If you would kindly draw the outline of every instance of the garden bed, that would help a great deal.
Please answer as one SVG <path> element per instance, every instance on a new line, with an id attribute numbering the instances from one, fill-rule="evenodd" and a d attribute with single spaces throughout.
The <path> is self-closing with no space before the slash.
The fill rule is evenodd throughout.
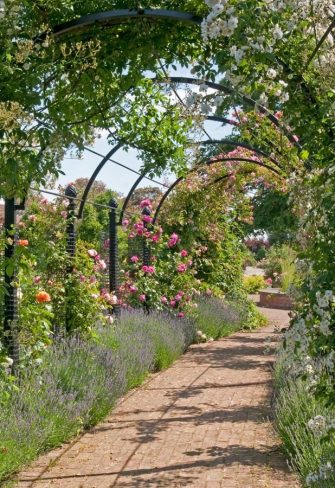
<path id="1" fill-rule="evenodd" d="M 278 309 L 291 310 L 293 306 L 291 298 L 285 293 L 278 289 L 273 288 L 264 289 L 259 291 L 259 306 L 264 307 Z"/>

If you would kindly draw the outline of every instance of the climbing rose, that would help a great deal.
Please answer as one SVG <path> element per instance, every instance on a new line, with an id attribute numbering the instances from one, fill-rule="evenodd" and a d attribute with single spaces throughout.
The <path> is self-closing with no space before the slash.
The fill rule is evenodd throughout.
<path id="1" fill-rule="evenodd" d="M 177 266 L 177 271 L 181 273 L 186 271 L 187 269 L 187 265 L 182 263 Z"/>
<path id="2" fill-rule="evenodd" d="M 176 303 L 176 301 L 174 300 L 170 300 L 170 305 L 173 307 L 175 307 Z"/>
<path id="3" fill-rule="evenodd" d="M 35 222 L 37 217 L 35 216 L 37 215 L 32 215 L 34 214 L 28 216 L 28 220 L 32 222 Z"/>
<path id="4" fill-rule="evenodd" d="M 146 295 L 145 294 L 141 294 L 139 297 L 139 300 L 142 302 L 146 301 Z"/>
<path id="5" fill-rule="evenodd" d="M 129 287 L 130 292 L 133 293 L 137 292 L 138 290 L 138 288 L 136 286 L 132 285 Z"/>
<path id="6" fill-rule="evenodd" d="M 183 312 L 179 312 L 177 316 L 177 317 L 181 318 L 185 317 L 185 313 Z"/>
<path id="7" fill-rule="evenodd" d="M 266 279 L 266 284 L 270 286 L 272 285 L 272 281 L 273 282 L 271 277 L 270 277 Z"/>
<path id="8" fill-rule="evenodd" d="M 143 215 L 142 218 L 143 221 L 147 223 L 152 223 L 153 219 L 153 218 L 148 215 Z"/>
<path id="9" fill-rule="evenodd" d="M 35 285 L 36 284 L 40 283 L 41 280 L 41 276 L 35 276 L 33 282 L 34 280 Z"/>
<path id="10" fill-rule="evenodd" d="M 60 214 L 65 220 L 67 217 L 67 211 L 64 210 L 60 212 Z"/>
<path id="11" fill-rule="evenodd" d="M 168 242 L 167 246 L 170 248 L 174 247 L 178 242 L 179 240 L 179 236 L 175 233 L 173 233 L 170 237 L 169 241 Z"/>
<path id="12" fill-rule="evenodd" d="M 183 249 L 180 254 L 182 258 L 183 257 L 186 257 L 188 254 L 187 250 Z"/>
<path id="13" fill-rule="evenodd" d="M 22 239 L 18 240 L 18 246 L 25 247 L 27 247 L 29 245 L 29 241 L 26 239 Z"/>
<path id="14" fill-rule="evenodd" d="M 167 304 L 168 301 L 166 297 L 164 296 L 162 296 L 161 299 L 161 303 L 166 304 Z"/>
<path id="15" fill-rule="evenodd" d="M 87 252 L 90 257 L 95 258 L 98 254 L 98 252 L 97 251 L 93 249 L 89 249 Z"/>
<path id="16" fill-rule="evenodd" d="M 124 219 L 122 223 L 123 226 L 126 227 L 128 226 L 129 222 L 129 220 L 125 219 Z"/>
<path id="17" fill-rule="evenodd" d="M 140 202 L 140 207 L 143 208 L 147 207 L 151 208 L 151 200 L 149 199 L 145 199 Z"/>
<path id="18" fill-rule="evenodd" d="M 132 263 L 137 263 L 139 261 L 139 257 L 135 255 L 131 257 L 130 260 Z"/>
<path id="19" fill-rule="evenodd" d="M 43 291 L 39 291 L 36 295 L 35 298 L 38 303 L 43 303 L 52 301 L 50 296 L 47 292 Z"/>

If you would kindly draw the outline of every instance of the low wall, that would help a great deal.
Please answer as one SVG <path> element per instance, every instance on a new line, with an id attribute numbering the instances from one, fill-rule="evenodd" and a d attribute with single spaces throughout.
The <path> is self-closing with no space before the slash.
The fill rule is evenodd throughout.
<path id="1" fill-rule="evenodd" d="M 259 305 L 263 307 L 278 309 L 288 310 L 292 309 L 292 301 L 288 295 L 278 290 L 274 290 L 268 289 L 270 290 L 260 290 L 259 294 L 260 298 Z"/>

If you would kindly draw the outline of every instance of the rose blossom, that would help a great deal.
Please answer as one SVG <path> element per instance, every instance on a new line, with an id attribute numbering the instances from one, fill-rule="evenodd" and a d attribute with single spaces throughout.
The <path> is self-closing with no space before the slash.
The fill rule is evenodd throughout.
<path id="1" fill-rule="evenodd" d="M 90 257 L 95 258 L 98 254 L 98 252 L 97 251 L 93 249 L 89 249 L 87 252 Z"/>
<path id="2" fill-rule="evenodd" d="M 186 257 L 188 254 L 187 250 L 183 249 L 180 253 L 181 257 Z"/>
<path id="3" fill-rule="evenodd" d="M 167 297 L 163 296 L 161 298 L 161 303 L 166 304 L 167 304 L 168 300 L 167 301 Z"/>
<path id="4" fill-rule="evenodd" d="M 170 248 L 174 247 L 179 241 L 179 236 L 175 233 L 173 233 L 170 237 L 169 242 L 168 240 L 167 246 Z"/>
<path id="5" fill-rule="evenodd" d="M 129 287 L 130 292 L 132 293 L 136 293 L 138 290 L 138 288 L 136 286 L 132 285 Z"/>
<path id="6" fill-rule="evenodd" d="M 139 257 L 136 255 L 135 255 L 131 257 L 130 260 L 132 263 L 137 263 L 139 261 Z"/>
<path id="7" fill-rule="evenodd" d="M 50 296 L 47 292 L 43 291 L 39 291 L 36 295 L 35 298 L 38 303 L 44 303 L 52 301 Z"/>
<path id="8" fill-rule="evenodd" d="M 179 312 L 177 315 L 177 317 L 181 318 L 185 317 L 185 313 L 183 312 Z"/>
<path id="9" fill-rule="evenodd" d="M 35 276 L 33 281 L 34 281 L 35 284 L 37 284 L 41 282 L 41 276 Z"/>
<path id="10" fill-rule="evenodd" d="M 32 222 L 35 222 L 37 218 L 36 215 L 32 215 L 34 214 L 28 216 L 28 220 Z"/>
<path id="11" fill-rule="evenodd" d="M 176 301 L 172 299 L 171 301 L 170 299 L 170 305 L 173 307 L 175 307 L 176 303 Z"/>
<path id="12" fill-rule="evenodd" d="M 140 206 L 142 209 L 146 207 L 152 208 L 151 207 L 151 200 L 147 198 L 148 199 L 145 199 L 140 202 Z"/>
<path id="13" fill-rule="evenodd" d="M 60 212 L 60 215 L 65 219 L 66 219 L 68 214 L 67 215 L 67 211 L 64 210 Z"/>
<path id="14" fill-rule="evenodd" d="M 139 297 L 139 300 L 142 302 L 146 301 L 146 295 L 145 294 L 141 294 Z"/>
<path id="15" fill-rule="evenodd" d="M 177 266 L 177 271 L 181 273 L 186 271 L 187 269 L 187 265 L 182 263 Z"/>

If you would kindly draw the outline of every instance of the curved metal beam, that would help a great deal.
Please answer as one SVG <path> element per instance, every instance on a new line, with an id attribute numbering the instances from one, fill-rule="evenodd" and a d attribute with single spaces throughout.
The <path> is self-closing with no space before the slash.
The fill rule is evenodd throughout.
<path id="1" fill-rule="evenodd" d="M 89 180 L 86 187 L 85 188 L 80 205 L 78 212 L 77 218 L 82 218 L 83 211 L 88 194 L 97 176 L 106 163 L 110 157 L 118 151 L 123 145 L 123 144 L 119 142 L 109 151 L 96 168 Z"/>
<path id="2" fill-rule="evenodd" d="M 245 143 L 228 139 L 224 139 L 222 140 L 211 140 L 201 141 L 195 144 L 199 144 L 202 145 L 221 144 L 232 145 L 236 147 L 241 147 L 249 150 L 255 153 L 265 157 L 275 164 L 278 168 L 282 169 L 278 162 L 277 162 L 275 158 L 258 148 L 256 148 Z"/>
<path id="3" fill-rule="evenodd" d="M 256 103 L 256 101 L 251 98 L 247 97 L 236 90 L 225 86 L 221 84 L 209 81 L 187 77 L 177 77 L 171 76 L 167 81 L 163 80 L 156 80 L 164 83 L 171 82 L 176 83 L 197 85 L 204 84 L 210 88 L 229 94 L 234 94 L 238 95 L 241 99 L 249 105 L 253 106 L 258 105 L 259 111 L 266 115 L 266 117 L 280 129 L 288 137 L 289 141 L 299 149 L 302 149 L 302 146 L 295 139 L 293 135 L 287 128 L 281 125 L 278 118 L 265 107 Z"/>
<path id="4" fill-rule="evenodd" d="M 145 18 L 153 20 L 171 20 L 196 25 L 200 25 L 203 19 L 195 15 L 183 12 L 160 9 L 147 9 L 139 8 L 137 9 L 126 9 L 114 10 L 89 14 L 65 23 L 63 23 L 54 27 L 52 32 L 55 37 L 59 37 L 65 34 L 72 34 L 85 28 L 98 25 L 106 26 L 113 25 L 118 25 L 126 22 L 130 20 L 136 20 Z"/>
<path id="5" fill-rule="evenodd" d="M 279 172 L 276 169 L 269 166 L 264 163 L 250 159 L 246 158 L 224 158 L 213 161 L 209 160 L 204 164 L 211 165 L 223 161 L 236 161 L 249 162 L 265 168 L 275 173 L 279 176 L 281 176 Z M 174 188 L 182 181 L 187 177 L 180 177 L 175 181 L 165 193 L 161 199 L 158 205 L 153 218 L 153 224 L 155 224 L 161 209 L 166 200 Z M 226 176 L 221 177 L 214 181 L 214 183 L 218 182 L 226 177 L 229 177 L 229 175 L 224 175 Z M 196 171 L 200 168 L 193 168 L 188 174 Z"/>
<path id="6" fill-rule="evenodd" d="M 140 175 L 133 185 L 132 186 L 128 193 L 126 198 L 123 204 L 120 215 L 118 225 L 122 225 L 123 217 L 125 211 L 127 207 L 133 193 L 145 176 L 146 175 Z"/>

